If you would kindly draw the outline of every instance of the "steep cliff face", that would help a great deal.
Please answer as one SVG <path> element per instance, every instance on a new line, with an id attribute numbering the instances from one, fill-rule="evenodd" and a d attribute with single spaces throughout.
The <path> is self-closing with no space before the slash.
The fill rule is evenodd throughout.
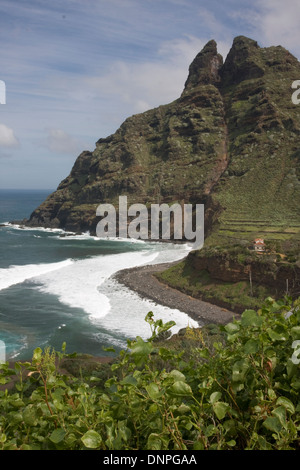
<path id="1" fill-rule="evenodd" d="M 230 156 L 228 167 L 215 189 L 214 197 L 224 209 L 221 219 L 219 220 L 223 235 L 226 236 L 226 230 L 237 232 L 242 228 L 245 232 L 245 224 L 268 233 L 285 230 L 291 234 L 299 232 L 300 218 L 299 204 L 300 200 L 300 165 L 299 154 L 300 132 L 299 119 L 300 107 L 295 106 L 291 100 L 291 84 L 300 73 L 300 64 L 288 51 L 281 47 L 260 48 L 255 41 L 241 37 L 236 39 L 221 71 L 221 90 L 225 105 L 225 118 L 228 128 L 228 152 Z"/>
<path id="2" fill-rule="evenodd" d="M 108 202 L 117 205 L 119 196 L 128 195 L 128 203 L 205 203 L 206 230 L 213 235 L 229 240 L 236 236 L 244 237 L 247 232 L 268 231 L 286 231 L 296 235 L 299 229 L 300 183 L 299 119 L 300 111 L 291 101 L 291 83 L 300 78 L 300 62 L 282 47 L 260 48 L 255 41 L 241 36 L 235 39 L 225 62 L 218 53 L 215 41 L 210 41 L 196 57 L 190 66 L 184 89 L 180 97 L 171 103 L 128 118 L 112 136 L 99 139 L 93 152 L 83 152 L 77 159 L 70 174 L 47 200 L 33 212 L 27 224 L 34 226 L 60 227 L 74 231 L 94 231 L 97 223 L 96 208 L 101 203 Z"/>

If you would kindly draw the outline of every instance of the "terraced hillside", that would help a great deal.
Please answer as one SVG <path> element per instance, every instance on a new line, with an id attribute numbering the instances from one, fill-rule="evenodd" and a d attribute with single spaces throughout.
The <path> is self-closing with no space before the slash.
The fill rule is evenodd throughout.
<path id="1" fill-rule="evenodd" d="M 300 65 L 297 59 L 281 46 L 261 48 L 254 40 L 241 36 L 236 38 L 224 63 L 214 40 L 208 42 L 191 64 L 183 92 L 174 102 L 128 118 L 113 135 L 99 139 L 93 152 L 85 151 L 77 158 L 70 174 L 40 207 L 36 209 L 26 223 L 32 226 L 60 227 L 75 231 L 89 230 L 94 233 L 97 222 L 96 209 L 100 203 L 109 202 L 117 206 L 119 195 L 128 195 L 128 203 L 201 203 L 205 204 L 207 244 L 229 244 L 238 239 L 251 241 L 256 236 L 282 240 L 300 237 L 300 127 L 299 123 L 300 107 L 292 103 L 292 82 L 300 78 Z"/>
<path id="2" fill-rule="evenodd" d="M 228 152 L 230 156 L 228 166 L 215 188 L 214 197 L 224 209 L 219 220 L 219 233 L 224 237 L 247 237 L 262 236 L 273 239 L 285 239 L 293 236 L 298 238 L 300 231 L 300 152 L 299 147 L 300 125 L 300 109 L 292 103 L 291 97 L 292 93 L 291 84 L 299 75 L 299 62 L 287 51 L 281 47 L 260 48 L 254 41 L 246 41 L 242 38 L 237 38 L 221 71 L 222 81 L 221 90 L 225 105 L 225 118 L 228 129 Z"/>

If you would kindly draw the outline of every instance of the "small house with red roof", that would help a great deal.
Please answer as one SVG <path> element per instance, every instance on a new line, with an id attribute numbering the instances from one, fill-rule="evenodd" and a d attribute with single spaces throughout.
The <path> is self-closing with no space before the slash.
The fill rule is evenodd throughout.
<path id="1" fill-rule="evenodd" d="M 256 238 L 253 243 L 253 247 L 254 249 L 257 253 L 261 253 L 265 252 L 265 244 L 264 239 L 260 238 Z"/>

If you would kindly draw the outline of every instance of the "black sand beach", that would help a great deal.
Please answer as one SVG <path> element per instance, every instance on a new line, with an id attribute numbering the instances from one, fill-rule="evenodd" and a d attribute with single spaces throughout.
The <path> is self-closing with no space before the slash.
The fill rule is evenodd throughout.
<path id="1" fill-rule="evenodd" d="M 160 282 L 153 274 L 164 270 L 175 264 L 176 263 L 169 263 L 131 268 L 120 271 L 114 276 L 115 280 L 129 288 L 143 298 L 147 298 L 159 304 L 182 311 L 198 322 L 200 326 L 208 323 L 225 324 L 231 321 L 234 317 L 239 319 L 239 314 L 230 311 L 224 308 L 219 307 L 198 299 L 193 298 Z"/>

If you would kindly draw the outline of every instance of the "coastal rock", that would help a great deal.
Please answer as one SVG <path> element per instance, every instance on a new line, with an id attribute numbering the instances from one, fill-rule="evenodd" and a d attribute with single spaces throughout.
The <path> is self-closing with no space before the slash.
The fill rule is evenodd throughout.
<path id="1" fill-rule="evenodd" d="M 300 199 L 299 118 L 300 108 L 291 103 L 292 82 L 300 77 L 300 64 L 292 54 L 281 46 L 262 48 L 254 40 L 241 36 L 234 39 L 231 49 L 224 63 L 214 40 L 209 41 L 193 61 L 181 96 L 173 102 L 128 118 L 113 135 L 97 140 L 95 150 L 81 152 L 70 173 L 57 188 L 33 213 L 26 224 L 32 226 L 57 227 L 72 231 L 89 231 L 94 234 L 97 225 L 96 208 L 100 203 L 112 203 L 117 209 L 119 195 L 128 196 L 128 204 L 141 203 L 148 206 L 153 203 L 182 203 L 205 204 L 205 229 L 207 238 L 231 244 L 232 239 L 243 238 L 251 239 L 254 233 L 287 233 L 298 237 L 300 223 L 299 216 Z"/>

